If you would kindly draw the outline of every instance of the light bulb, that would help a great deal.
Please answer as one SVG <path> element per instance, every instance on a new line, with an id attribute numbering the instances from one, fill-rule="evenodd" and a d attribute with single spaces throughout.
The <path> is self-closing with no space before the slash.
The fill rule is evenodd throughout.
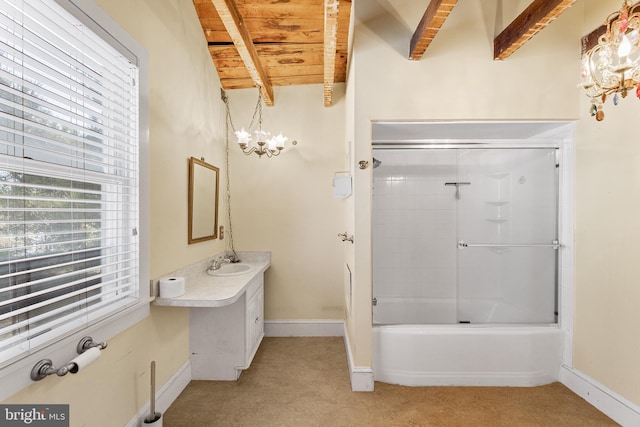
<path id="1" fill-rule="evenodd" d="M 632 48 L 632 45 L 629 39 L 626 34 L 622 36 L 622 39 L 618 48 L 618 56 L 619 56 L 621 60 L 627 60 L 626 59 L 630 53 Z"/>
<path id="2" fill-rule="evenodd" d="M 251 140 L 251 137 L 249 133 L 243 128 L 239 131 L 236 131 L 235 133 L 238 140 L 238 144 L 243 145 L 248 145 Z"/>
<path id="3" fill-rule="evenodd" d="M 276 143 L 276 147 L 280 149 L 283 149 L 285 144 L 288 140 L 289 139 L 281 134 L 283 133 L 279 133 L 276 137 L 274 137 Z"/>
<path id="4" fill-rule="evenodd" d="M 267 132 L 262 130 L 258 130 L 253 132 L 256 134 L 256 142 L 265 142 L 267 138 L 268 138 L 270 134 Z"/>

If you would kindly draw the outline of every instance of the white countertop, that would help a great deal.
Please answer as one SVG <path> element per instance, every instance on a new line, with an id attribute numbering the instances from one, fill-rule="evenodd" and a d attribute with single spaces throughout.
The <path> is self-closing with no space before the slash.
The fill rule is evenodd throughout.
<path id="1" fill-rule="evenodd" d="M 246 290 L 248 286 L 258 275 L 262 275 L 270 267 L 270 257 L 245 257 L 241 255 L 242 263 L 251 264 L 254 268 L 246 273 L 233 276 L 212 276 L 206 273 L 206 267 L 195 271 L 192 267 L 185 277 L 185 292 L 181 297 L 167 298 L 156 297 L 152 304 L 160 306 L 189 307 L 220 307 L 232 304 L 238 300 Z"/>

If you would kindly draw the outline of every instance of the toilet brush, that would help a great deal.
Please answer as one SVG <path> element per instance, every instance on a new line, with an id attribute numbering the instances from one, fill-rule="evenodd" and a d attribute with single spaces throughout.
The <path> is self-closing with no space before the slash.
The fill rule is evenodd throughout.
<path id="1" fill-rule="evenodd" d="M 151 380 L 150 393 L 150 412 L 148 416 L 144 420 L 144 424 L 154 424 L 154 427 L 162 427 L 162 418 L 161 413 L 155 411 L 155 387 L 155 380 L 156 362 L 152 360 L 150 371 Z"/>

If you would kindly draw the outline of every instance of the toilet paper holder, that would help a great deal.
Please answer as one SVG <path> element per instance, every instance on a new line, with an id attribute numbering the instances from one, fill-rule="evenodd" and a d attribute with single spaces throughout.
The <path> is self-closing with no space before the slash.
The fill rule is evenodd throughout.
<path id="1" fill-rule="evenodd" d="M 93 347 L 97 347 L 101 350 L 105 349 L 109 343 L 103 342 L 98 343 L 94 342 L 92 337 L 88 336 L 84 336 L 79 342 L 76 348 L 77 354 L 81 354 Z"/>
<path id="2" fill-rule="evenodd" d="M 78 372 L 77 364 L 73 360 L 59 368 L 54 367 L 51 359 L 42 359 L 37 362 L 31 370 L 30 377 L 32 381 L 39 381 L 47 377 L 47 376 L 55 374 L 59 376 L 63 376 L 70 372 L 74 373 Z M 95 343 L 91 337 L 86 336 L 81 339 L 76 347 L 76 350 L 79 355 L 84 353 L 88 350 L 95 347 L 101 350 L 105 349 L 109 343 L 105 342 Z"/>

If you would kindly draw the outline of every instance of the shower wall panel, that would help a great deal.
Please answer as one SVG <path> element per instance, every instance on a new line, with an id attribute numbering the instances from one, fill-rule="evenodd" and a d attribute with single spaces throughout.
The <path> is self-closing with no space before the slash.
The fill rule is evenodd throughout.
<path id="1" fill-rule="evenodd" d="M 375 157 L 383 163 L 374 170 L 373 213 L 373 275 L 375 295 L 380 301 L 414 300 L 442 300 L 444 309 L 439 312 L 442 324 L 454 322 L 456 317 L 455 305 L 450 303 L 456 299 L 456 202 L 451 188 L 443 184 L 456 180 L 456 153 L 452 150 L 394 150 L 377 153 Z M 420 304 L 406 304 L 404 313 L 405 323 L 425 323 Z"/>

